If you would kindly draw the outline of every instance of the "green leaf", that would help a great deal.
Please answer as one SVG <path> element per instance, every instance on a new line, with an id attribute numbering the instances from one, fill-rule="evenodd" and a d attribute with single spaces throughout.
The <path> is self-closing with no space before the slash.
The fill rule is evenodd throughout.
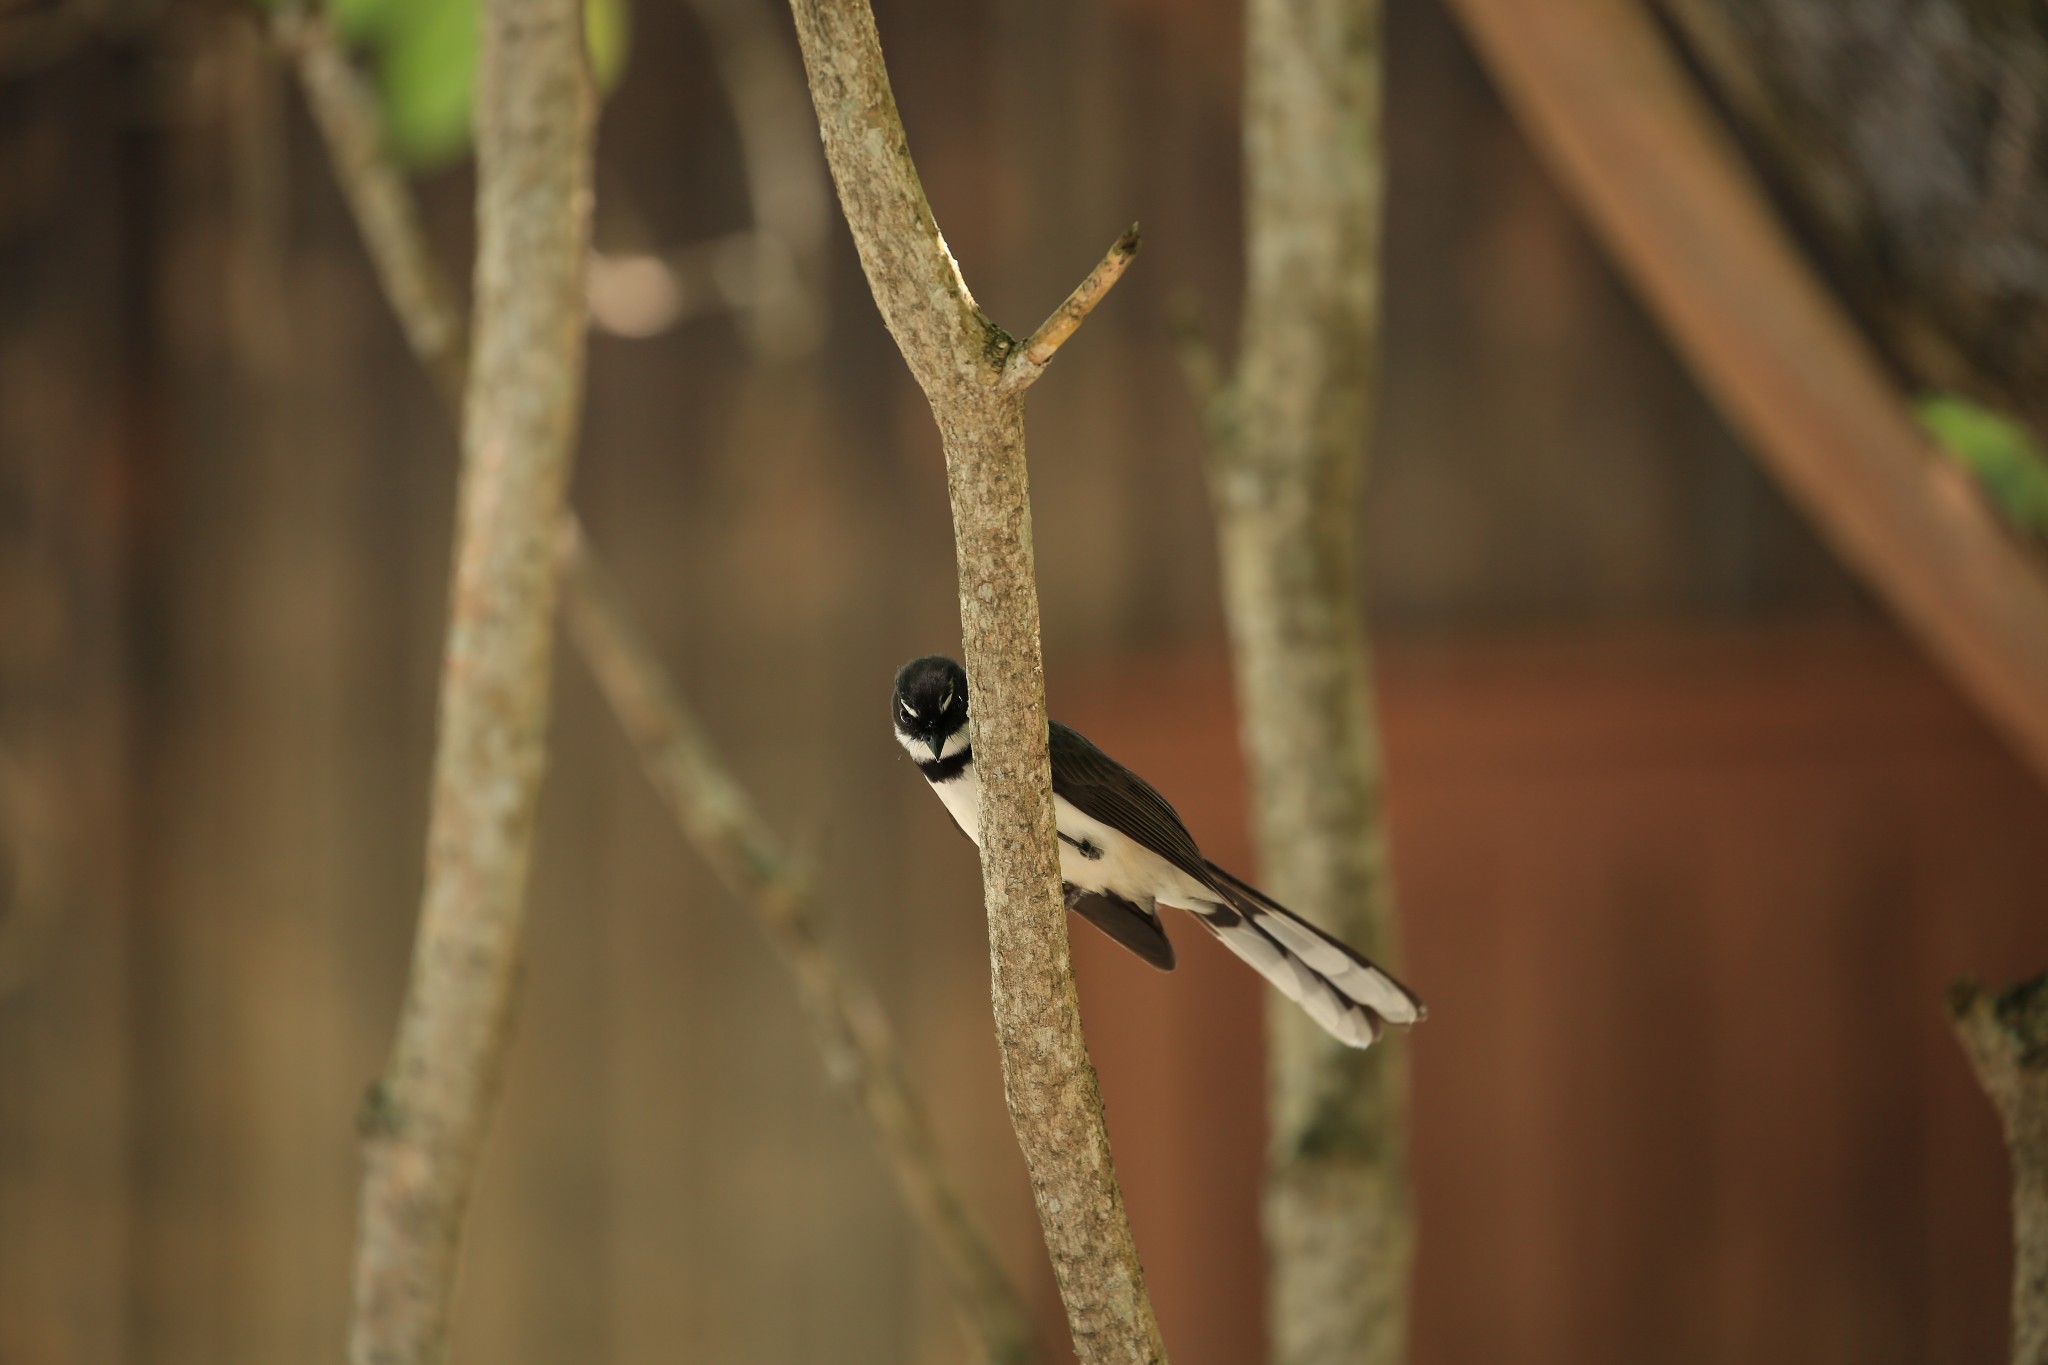
<path id="1" fill-rule="evenodd" d="M 1951 393 L 1923 397 L 1915 407 L 1922 426 L 1946 454 L 1968 469 L 2005 520 L 2017 528 L 2048 540 L 2048 460 L 2026 429 L 2000 414 Z"/>
<path id="2" fill-rule="evenodd" d="M 434 167 L 466 154 L 471 140 L 471 111 L 478 53 L 478 0 L 416 0 L 404 20 L 386 29 L 380 47 L 379 73 L 388 135 L 395 153 L 415 167 Z"/>
<path id="3" fill-rule="evenodd" d="M 631 15 L 628 0 L 586 0 L 586 40 L 596 81 L 600 92 L 607 94 L 616 87 L 623 73 L 630 45 Z"/>
<path id="4" fill-rule="evenodd" d="M 407 165 L 420 169 L 438 167 L 466 155 L 470 151 L 479 37 L 479 0 L 336 0 L 360 8 L 355 22 L 362 24 L 376 60 L 383 110 L 392 151 Z M 587 0 L 585 7 L 586 40 L 600 91 L 609 92 L 622 75 L 630 45 L 629 0 Z"/>

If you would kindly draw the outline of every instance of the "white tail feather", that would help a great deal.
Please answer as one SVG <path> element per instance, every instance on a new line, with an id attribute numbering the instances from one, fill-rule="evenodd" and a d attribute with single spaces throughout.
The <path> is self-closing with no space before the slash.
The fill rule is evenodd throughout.
<path id="1" fill-rule="evenodd" d="M 1247 917 L 1231 907 L 1218 905 L 1195 912 L 1197 918 L 1215 937 L 1304 1010 L 1322 1029 L 1350 1047 L 1368 1048 L 1379 1036 L 1382 1017 L 1372 1005 L 1349 997 L 1305 955 L 1266 931 L 1274 918 L 1261 912 Z M 1345 965 L 1356 966 L 1347 955 Z"/>

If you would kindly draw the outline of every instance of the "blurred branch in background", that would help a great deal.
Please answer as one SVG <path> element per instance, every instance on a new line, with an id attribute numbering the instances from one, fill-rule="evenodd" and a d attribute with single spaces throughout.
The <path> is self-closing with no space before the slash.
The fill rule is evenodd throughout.
<path id="1" fill-rule="evenodd" d="M 1730 422 L 1852 567 L 1877 590 L 2040 775 L 2048 776 L 2048 570 L 2006 530 L 1965 473 L 1936 454 L 1872 350 L 1801 256 L 1647 11 L 1634 0 L 1566 0 L 1537 10 L 1505 0 L 1453 0 L 1452 6 L 1517 116 Z"/>
<path id="2" fill-rule="evenodd" d="M 349 1352 L 355 1365 L 436 1365 L 445 1360 L 462 1226 L 501 1074 L 521 957 L 532 835 L 545 759 L 558 576 L 552 538 L 563 511 L 581 404 L 595 102 L 579 0 L 486 0 L 477 97 L 478 152 L 476 349 L 463 416 L 463 469 L 451 609 L 443 668 L 424 891 L 411 973 L 391 1061 L 364 1114 L 365 1165 Z"/>
<path id="3" fill-rule="evenodd" d="M 1136 241 L 1126 236 L 1040 332 L 1044 345 L 1010 383 L 1004 372 L 1019 344 L 977 307 L 936 224 L 910 153 L 868 0 L 791 0 L 808 83 L 838 195 L 878 309 L 932 408 L 945 451 L 979 800 L 979 841 L 990 938 L 993 1006 L 1007 1099 L 1078 1356 L 1083 1363 L 1164 1361 L 1165 1353 L 1113 1167 L 1098 1083 L 1082 1031 L 1057 854 L 1024 431 L 1024 391 L 1054 350 L 1121 271 Z"/>
<path id="4" fill-rule="evenodd" d="M 1183 359 L 1204 411 L 1224 592 L 1262 878 L 1276 897 L 1383 964 L 1396 963 L 1395 909 L 1383 812 L 1383 777 L 1358 571 L 1358 503 L 1376 403 L 1382 184 L 1380 0 L 1251 0 L 1247 13 L 1244 119 L 1248 272 L 1242 343 L 1231 381 L 1191 328 L 1184 329 Z M 1340 1046 L 1294 1009 L 1269 1009 L 1272 1092 L 1264 1221 L 1270 1259 L 1270 1340 L 1277 1365 L 1391 1364 L 1405 1359 L 1413 1230 L 1406 1161 L 1406 1057 L 1397 1046 L 1360 1051 Z"/>
<path id="5" fill-rule="evenodd" d="M 743 291 L 728 286 L 750 342 L 763 359 L 786 358 L 807 351 L 823 337 L 824 306 L 822 254 L 830 214 L 821 149 L 808 113 L 802 71 L 788 51 L 786 34 L 770 22 L 770 7 L 761 0 L 688 0 L 691 9 L 710 40 L 711 52 L 733 113 L 752 212 L 753 238 L 746 271 L 732 271 L 733 277 L 751 280 Z"/>
<path id="6" fill-rule="evenodd" d="M 323 17 L 287 6 L 275 12 L 269 25 L 272 38 L 293 62 L 340 187 L 366 243 L 372 265 L 409 344 L 458 418 L 469 362 L 467 331 L 457 294 L 429 251 L 414 199 L 385 146 L 382 115 L 374 92 L 350 63 Z"/>
<path id="7" fill-rule="evenodd" d="M 591 253 L 588 307 L 592 327 L 627 338 L 647 338 L 697 318 L 731 311 L 756 355 L 772 361 L 806 354 L 822 340 L 826 313 L 820 256 L 826 225 L 824 169 L 805 109 L 800 72 L 757 0 L 691 0 L 731 100 L 753 219 L 747 229 L 665 251 Z M 438 8 L 407 19 L 358 3 L 354 25 L 383 39 L 382 53 L 416 25 L 433 30 L 425 39 L 448 48 L 434 67 L 415 59 L 396 62 L 403 78 L 386 77 L 382 96 L 354 67 L 330 19 L 281 3 L 272 13 L 272 37 L 293 54 L 330 147 L 347 148 L 351 158 L 393 159 L 388 107 L 439 106 L 470 89 L 473 52 L 462 43 L 463 28 L 448 39 Z M 447 291 L 446 281 L 419 268 L 431 262 L 392 252 L 378 257 L 384 283 L 407 326 L 439 327 L 441 319 L 461 320 L 453 298 L 414 297 L 427 290 Z M 415 212 L 399 178 L 351 171 L 340 176 L 356 217 L 391 234 L 418 236 L 407 221 Z M 463 363 L 460 331 L 408 337 L 446 384 L 441 367 Z M 425 119 L 435 127 L 394 139 L 399 146 L 442 146 L 458 134 L 439 129 L 444 113 Z M 623 28 L 624 19 L 591 11 L 592 39 Z M 600 78 L 614 73 L 620 57 L 600 63 Z M 378 130 L 375 141 L 356 134 L 361 126 Z M 443 8 L 460 8 L 461 0 L 435 0 Z M 429 87 L 429 95 L 405 95 L 416 86 Z"/>
<path id="8" fill-rule="evenodd" d="M 2048 974 L 2014 986 L 1994 997 L 1972 982 L 1957 986 L 1948 1003 L 1955 1030 L 1978 1080 L 2001 1117 L 2011 1166 L 2014 1237 L 2012 1365 L 2048 1365 Z"/>
<path id="9" fill-rule="evenodd" d="M 577 643 L 650 776 L 686 835 L 754 919 L 788 968 L 816 1033 L 828 1078 L 871 1125 L 904 1200 L 942 1267 L 949 1290 L 981 1354 L 998 1365 L 1029 1360 L 1034 1355 L 1023 1301 L 970 1216 L 941 1155 L 871 987 L 824 949 L 812 899 L 794 859 L 775 841 L 736 781 L 722 768 L 695 717 L 659 661 L 573 513 L 563 516 L 556 533 L 565 607 Z M 410 192 L 383 146 L 376 102 L 321 20 L 298 19 L 273 24 L 279 43 L 294 61 L 368 250 L 408 339 L 453 412 L 460 408 L 465 336 L 453 293 L 427 248 Z"/>
<path id="10" fill-rule="evenodd" d="M 866 986 L 836 964 L 820 942 L 805 874 L 766 826 L 743 789 L 720 766 L 703 728 L 672 687 L 617 587 L 582 543 L 576 522 L 564 521 L 559 537 L 571 631 L 652 780 L 674 817 L 732 894 L 748 905 L 794 982 L 819 1044 L 827 1074 L 872 1126 L 902 1195 L 938 1258 L 972 1339 L 993 1365 L 1019 1365 L 1036 1357 L 1023 1305 L 948 1178 L 923 1106 L 911 1089 L 880 1006 Z"/>

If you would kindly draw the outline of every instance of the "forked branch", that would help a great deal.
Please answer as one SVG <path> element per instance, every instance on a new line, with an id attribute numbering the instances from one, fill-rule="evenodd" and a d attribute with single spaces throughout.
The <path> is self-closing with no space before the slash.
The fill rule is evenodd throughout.
<path id="1" fill-rule="evenodd" d="M 933 409 L 946 454 L 980 809 L 983 885 L 990 926 L 993 1004 L 1008 1103 L 1080 1360 L 1148 1363 L 1165 1357 L 1110 1158 L 1098 1087 L 1081 1028 L 1056 851 L 1023 422 L 1023 383 L 1005 384 L 1005 367 L 1017 345 L 977 307 L 939 232 L 907 145 L 867 0 L 791 0 L 828 162 L 878 309 Z M 1134 240 L 1077 293 L 1079 306 L 1056 314 L 1045 360 L 1120 273 Z"/>

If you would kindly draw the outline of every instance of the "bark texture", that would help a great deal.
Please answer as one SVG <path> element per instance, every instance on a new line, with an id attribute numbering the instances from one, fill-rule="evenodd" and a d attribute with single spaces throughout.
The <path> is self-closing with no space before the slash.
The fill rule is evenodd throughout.
<path id="1" fill-rule="evenodd" d="M 2015 1244 L 2012 1362 L 2016 1365 L 2048 1365 L 2048 974 L 2013 987 L 1994 997 L 1971 982 L 1957 987 L 1949 1002 L 1952 1021 L 1971 1066 L 2002 1121 L 2011 1166 Z"/>
<path id="2" fill-rule="evenodd" d="M 793 978 L 817 1039 L 827 1076 L 871 1126 L 906 1204 L 940 1264 L 958 1309 L 983 1358 L 1000 1365 L 1020 1365 L 1036 1356 L 1023 1303 L 959 1194 L 871 987 L 826 950 L 818 930 L 816 908 L 800 868 L 763 822 L 744 791 L 720 763 L 697 719 L 664 669 L 576 517 L 565 511 L 556 530 L 564 604 L 575 642 L 680 828 L 762 929 Z M 409 191 L 385 151 L 376 103 L 323 24 L 282 16 L 272 33 L 293 60 L 368 250 L 416 356 L 458 413 L 467 365 L 467 334 L 450 288 L 428 251 Z"/>
<path id="3" fill-rule="evenodd" d="M 2048 440 L 2048 391 L 2038 380 L 2048 369 L 2048 11 L 2038 4 L 1937 0 L 1659 0 L 1796 214 L 1890 352 L 1922 386 L 1956 390 L 2023 417 Z"/>
<path id="4" fill-rule="evenodd" d="M 867 0 L 791 0 L 828 162 L 879 311 L 934 411 L 945 452 L 954 529 L 975 765 L 980 784 L 983 881 L 989 923 L 994 1010 L 1009 1110 L 1029 1170 L 1042 1226 L 1080 1361 L 1161 1361 L 1165 1355 L 1113 1170 L 1097 1082 L 1082 1033 L 1057 862 L 1024 439 L 1023 391 L 1058 342 L 1031 359 L 1032 372 L 1005 383 L 1006 366 L 1019 345 L 977 307 L 938 230 L 908 150 Z M 1075 291 L 1098 299 L 1107 284 Z"/>
<path id="5" fill-rule="evenodd" d="M 1879 592 L 2037 772 L 2048 777 L 2048 573 L 2010 534 L 1966 475 L 1932 449 L 1880 361 L 1804 260 L 1647 11 L 1624 0 L 1558 0 L 1539 9 L 1510 0 L 1451 0 L 1509 105 L 1731 424 L 1849 565 Z"/>
<path id="6" fill-rule="evenodd" d="M 1371 428 L 1376 374 L 1382 174 L 1379 0 L 1252 0 L 1248 8 L 1244 128 L 1248 266 L 1245 320 L 1235 383 L 1207 393 L 1211 482 L 1263 884 L 1278 899 L 1390 967 L 1398 957 L 1357 549 L 1358 500 Z M 1271 1140 L 1264 1218 L 1269 1249 L 1273 1359 L 1281 1365 L 1393 1362 L 1404 1358 L 1412 1232 L 1405 1157 L 1405 1055 L 1397 1045 L 1362 1052 L 1337 1045 L 1297 1010 L 1276 1002 L 1270 1012 Z"/>
<path id="7" fill-rule="evenodd" d="M 531 837 L 544 763 L 556 590 L 554 529 L 562 513 L 581 397 L 593 100 L 578 0 L 489 0 L 484 9 L 477 115 L 479 181 L 476 350 L 464 414 L 463 469 L 450 622 L 443 672 L 424 893 L 412 970 L 392 1058 L 363 1115 L 365 1159 L 350 1350 L 354 1365 L 428 1365 L 445 1359 L 461 1229 L 502 1068 L 519 965 Z"/>

